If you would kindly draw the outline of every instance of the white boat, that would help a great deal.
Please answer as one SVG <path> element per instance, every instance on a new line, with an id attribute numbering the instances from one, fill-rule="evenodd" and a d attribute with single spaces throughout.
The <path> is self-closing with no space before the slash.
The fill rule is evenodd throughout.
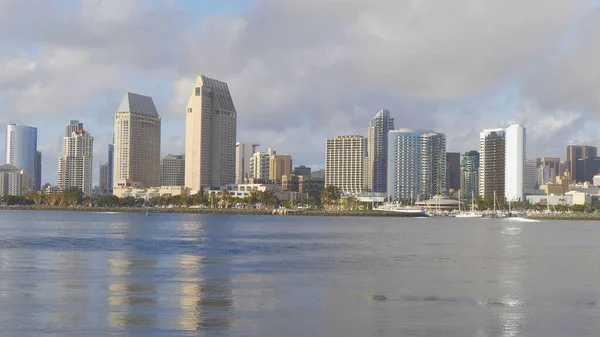
<path id="1" fill-rule="evenodd" d="M 474 211 L 475 207 L 474 202 L 474 196 L 472 193 L 472 197 L 471 199 L 472 201 L 471 210 L 470 212 L 462 211 L 460 209 L 461 202 L 460 201 L 460 190 L 459 193 L 459 213 L 455 214 L 454 217 L 459 218 L 480 218 L 484 215 L 482 213 Z"/>
<path id="2" fill-rule="evenodd" d="M 373 208 L 373 210 L 393 212 L 403 213 L 404 214 L 412 216 L 427 216 L 427 214 L 423 209 L 419 207 L 405 206 L 394 204 L 386 204 L 375 208 Z"/>

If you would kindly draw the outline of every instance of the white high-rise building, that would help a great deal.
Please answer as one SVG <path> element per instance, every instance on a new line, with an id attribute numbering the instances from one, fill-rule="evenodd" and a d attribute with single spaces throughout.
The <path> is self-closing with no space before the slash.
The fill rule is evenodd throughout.
<path id="1" fill-rule="evenodd" d="M 21 124 L 8 124 L 6 136 L 6 163 L 26 171 L 30 180 L 28 187 L 37 190 L 41 190 L 41 183 L 40 179 L 41 175 L 41 154 L 37 150 L 37 128 Z"/>
<path id="2" fill-rule="evenodd" d="M 525 183 L 524 179 L 525 175 L 526 147 L 526 130 L 521 124 L 513 124 L 506 128 L 505 167 L 505 201 L 524 201 L 525 199 L 524 193 L 525 189 Z"/>
<path id="3" fill-rule="evenodd" d="M 88 197 L 92 196 L 92 189 L 93 185 L 92 180 L 93 154 L 93 137 L 83 128 L 83 124 L 76 121 L 72 121 L 65 127 L 65 136 L 62 141 L 62 155 L 58 160 L 58 191 L 63 192 L 73 187 L 78 187 L 83 193 L 83 195 Z"/>
<path id="4" fill-rule="evenodd" d="M 391 200 L 415 200 L 419 197 L 427 198 L 444 193 L 446 186 L 446 146 L 444 134 L 428 130 L 406 129 L 388 131 L 388 137 L 387 194 Z"/>
<path id="5" fill-rule="evenodd" d="M 236 184 L 243 184 L 246 178 L 250 178 L 250 160 L 257 151 L 257 147 L 261 144 L 257 143 L 244 143 L 238 142 L 236 145 Z"/>
<path id="6" fill-rule="evenodd" d="M 356 135 L 346 135 L 328 139 L 326 141 L 326 158 L 325 181 L 325 186 L 337 186 L 341 191 L 348 192 L 362 192 L 366 189 L 364 169 L 365 169 L 366 143 L 365 137 Z"/>
<path id="7" fill-rule="evenodd" d="M 203 76 L 198 77 L 186 108 L 186 138 L 185 153 L 186 157 L 185 182 L 185 187 L 193 191 L 200 191 L 206 187 L 218 187 L 234 183 L 236 178 L 236 128 L 237 114 L 227 83 Z"/>
<path id="8" fill-rule="evenodd" d="M 270 170 L 271 158 L 276 152 L 270 148 L 269 148 L 267 152 L 255 152 L 250 159 L 249 166 L 249 178 L 259 179 L 264 181 L 269 180 Z"/>
<path id="9" fill-rule="evenodd" d="M 117 196 L 115 189 L 131 187 L 155 187 L 160 186 L 160 154 L 161 120 L 151 97 L 127 92 L 115 115 L 114 134 L 113 192 Z"/>
<path id="10" fill-rule="evenodd" d="M 377 113 L 375 117 L 371 119 L 368 131 L 368 148 L 366 168 L 366 186 L 370 191 L 377 192 L 386 192 L 387 184 L 387 157 L 388 149 L 387 145 L 388 139 L 388 132 L 394 129 L 394 120 L 390 115 L 389 110 L 382 110 Z"/>

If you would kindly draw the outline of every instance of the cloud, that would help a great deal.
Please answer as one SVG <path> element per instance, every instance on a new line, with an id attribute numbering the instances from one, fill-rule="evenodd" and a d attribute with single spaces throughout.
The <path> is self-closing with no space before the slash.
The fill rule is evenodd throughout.
<path id="1" fill-rule="evenodd" d="M 163 148 L 175 153 L 181 144 L 185 107 L 194 80 L 200 73 L 229 83 L 238 112 L 238 141 L 259 141 L 263 146 L 293 154 L 295 163 L 322 164 L 325 138 L 343 134 L 366 134 L 369 120 L 379 109 L 390 109 L 398 127 L 424 127 L 447 132 L 449 150 L 469 150 L 477 146 L 479 130 L 515 120 L 528 126 L 530 156 L 562 155 L 565 143 L 578 137 L 581 127 L 598 120 L 600 76 L 600 10 L 590 1 L 548 0 L 541 9 L 539 2 L 480 0 L 377 0 L 310 0 L 298 1 L 258 0 L 243 11 L 200 13 L 196 3 L 171 1 L 83 1 L 66 3 L 59 1 L 0 1 L 0 104 L 4 120 L 9 111 L 34 120 L 44 113 L 62 117 L 84 114 L 97 122 L 91 132 L 100 139 L 110 139 L 112 106 L 118 103 L 125 88 L 154 96 L 163 118 Z M 502 96 L 507 87 L 516 92 L 508 98 Z"/>

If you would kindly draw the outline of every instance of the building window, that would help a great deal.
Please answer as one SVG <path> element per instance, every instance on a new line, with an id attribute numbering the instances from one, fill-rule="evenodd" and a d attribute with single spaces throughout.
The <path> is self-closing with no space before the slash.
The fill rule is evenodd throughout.
<path id="1" fill-rule="evenodd" d="M 201 88 L 199 87 L 195 87 L 195 96 L 200 96 L 201 94 Z"/>
<path id="2" fill-rule="evenodd" d="M 192 108 L 188 108 L 188 113 L 192 113 Z"/>

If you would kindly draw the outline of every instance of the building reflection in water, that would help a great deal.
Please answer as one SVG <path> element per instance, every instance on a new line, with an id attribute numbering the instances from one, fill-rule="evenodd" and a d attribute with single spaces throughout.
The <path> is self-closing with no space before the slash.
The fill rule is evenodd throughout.
<path id="1" fill-rule="evenodd" d="M 85 279 L 87 271 L 87 260 L 84 254 L 76 251 L 68 251 L 66 252 L 61 252 L 58 258 L 59 270 L 60 270 L 59 277 L 60 286 L 58 288 L 58 308 L 55 308 L 55 312 L 58 316 L 57 320 L 64 326 L 74 326 L 86 322 L 87 309 L 89 306 L 87 288 L 88 285 Z"/>
<path id="2" fill-rule="evenodd" d="M 230 225 L 217 223 L 209 228 L 204 228 L 201 223 L 183 223 L 182 228 L 182 237 L 188 241 L 203 238 L 209 238 L 201 243 L 197 255 L 188 254 L 179 256 L 178 260 L 179 264 L 179 299 L 180 313 L 178 317 L 178 326 L 180 330 L 195 331 L 218 331 L 229 330 L 231 326 L 232 312 L 234 305 L 232 294 L 230 272 L 230 259 L 219 254 L 219 250 L 226 250 L 230 242 L 212 239 L 211 237 L 230 234 Z"/>
<path id="3" fill-rule="evenodd" d="M 507 337 L 519 336 L 523 334 L 522 327 L 526 318 L 524 314 L 525 309 L 524 290 L 522 284 L 523 273 L 525 266 L 523 257 L 521 253 L 522 228 L 515 226 L 514 223 L 506 222 L 503 227 L 499 235 L 500 239 L 499 243 L 500 258 L 498 274 L 497 275 L 498 293 L 498 298 L 492 301 L 488 304 L 491 308 L 494 315 L 494 329 L 489 329 L 495 332 L 491 335 Z"/>
<path id="4" fill-rule="evenodd" d="M 111 328 L 140 329 L 149 329 L 157 326 L 156 314 L 159 309 L 156 304 L 158 291 L 155 278 L 157 261 L 154 257 L 141 251 L 131 250 L 111 252 L 109 258 L 109 276 L 108 287 L 109 293 L 107 302 L 109 307 L 108 323 Z M 144 239 L 144 233 L 136 233 L 136 229 L 141 227 L 134 225 L 124 229 L 119 226 L 118 230 L 124 230 L 124 234 L 114 234 L 114 238 L 122 237 L 128 240 Z"/>

